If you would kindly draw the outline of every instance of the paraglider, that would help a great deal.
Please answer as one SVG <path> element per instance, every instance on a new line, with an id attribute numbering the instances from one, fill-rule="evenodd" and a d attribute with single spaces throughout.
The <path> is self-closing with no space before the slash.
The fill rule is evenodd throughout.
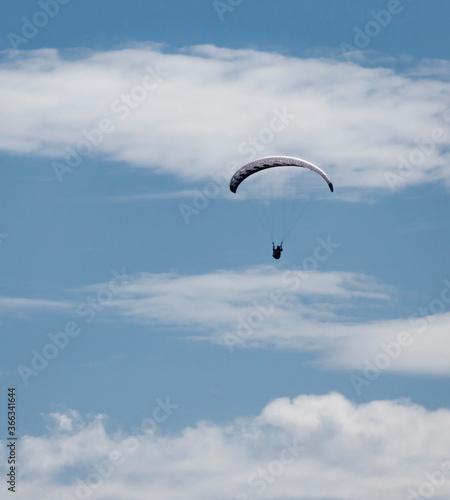
<path id="1" fill-rule="evenodd" d="M 237 170 L 232 177 L 230 183 L 230 189 L 232 193 L 237 193 L 238 188 L 243 181 L 249 177 L 259 172 L 269 169 L 281 167 L 301 167 L 317 174 L 324 179 L 327 184 L 330 191 L 333 192 L 334 188 L 332 182 L 324 171 L 315 165 L 302 159 L 288 156 L 272 156 L 270 157 L 264 157 L 248 163 Z M 280 245 L 275 245 L 272 233 L 273 258 L 280 259 L 283 250 L 282 245 L 285 238 L 299 218 L 293 218 L 290 214 L 291 219 L 288 226 L 282 235 Z M 271 217 L 273 220 L 273 213 Z"/>

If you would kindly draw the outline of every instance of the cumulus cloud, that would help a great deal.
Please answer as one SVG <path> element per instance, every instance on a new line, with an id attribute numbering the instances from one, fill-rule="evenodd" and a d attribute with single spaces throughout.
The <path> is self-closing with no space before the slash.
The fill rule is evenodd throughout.
<path id="1" fill-rule="evenodd" d="M 40 155 L 49 158 L 49 166 L 55 159 L 67 169 L 60 171 L 61 179 L 89 153 L 104 155 L 108 159 L 160 173 L 167 173 L 189 182 L 205 181 L 210 175 L 228 172 L 260 155 L 283 154 L 304 157 L 324 168 L 339 188 L 399 189 L 409 184 L 433 182 L 449 184 L 449 136 L 450 116 L 444 107 L 450 96 L 449 67 L 440 61 L 426 61 L 403 73 L 387 67 L 364 67 L 357 63 L 330 58 L 299 58 L 253 50 L 234 50 L 207 45 L 190 47 L 170 52 L 156 45 L 147 44 L 106 52 L 73 51 L 65 55 L 55 50 L 22 51 L 11 60 L 5 54 L 0 66 L 0 103 L 4 117 L 0 129 L 0 149 L 11 153 Z"/>
<path id="2" fill-rule="evenodd" d="M 21 439 L 19 451 L 21 457 L 19 498 L 41 500 L 94 498 L 100 500 L 145 500 L 149 498 L 222 500 L 226 498 L 239 500 L 284 498 L 289 499 L 345 500 L 361 498 L 368 500 L 404 500 L 416 494 L 441 500 L 448 498 L 450 491 L 450 437 L 447 431 L 450 411 L 446 409 L 431 411 L 407 401 L 375 401 L 368 404 L 355 404 L 335 392 L 324 396 L 302 395 L 294 399 L 282 398 L 271 401 L 257 417 L 243 417 L 224 425 L 203 421 L 174 435 L 165 434 L 164 427 L 173 412 L 183 411 L 168 398 L 155 404 L 155 408 L 169 404 L 167 413 L 159 413 L 159 425 L 155 424 L 155 412 L 132 429 L 109 433 L 105 429 L 103 416 L 84 421 L 73 410 L 65 415 L 53 414 L 56 426 L 49 428 L 48 434 L 40 437 L 26 436 Z"/>

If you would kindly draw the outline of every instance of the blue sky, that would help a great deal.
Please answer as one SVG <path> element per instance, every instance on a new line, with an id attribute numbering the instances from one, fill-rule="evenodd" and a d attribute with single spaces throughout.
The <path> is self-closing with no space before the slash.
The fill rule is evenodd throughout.
<path id="1" fill-rule="evenodd" d="M 2 428 L 6 428 L 7 387 L 16 386 L 19 445 L 18 498 L 149 498 L 234 498 L 399 499 L 433 492 L 433 499 L 449 498 L 448 462 L 450 273 L 447 266 L 449 245 L 450 71 L 447 22 L 450 8 L 444 1 L 406 0 L 361 1 L 129 1 L 48 1 L 2 2 L 0 21 L 0 156 L 2 164 L 0 190 L 0 308 L 3 345 L 0 355 L 0 383 L 3 395 Z M 315 201 L 287 240 L 280 262 L 271 258 L 271 242 L 246 202 L 228 192 L 228 180 L 235 169 L 258 157 L 284 154 L 304 158 L 323 168 L 335 184 L 334 194 Z M 5 432 L 0 438 L 0 468 L 5 479 L 8 454 Z M 114 465 L 111 453 L 119 448 L 126 461 Z M 111 474 L 98 472 L 101 464 L 110 463 Z M 434 484 L 426 474 L 443 477 L 443 484 Z M 267 188 L 268 178 L 259 173 L 260 187 Z"/>

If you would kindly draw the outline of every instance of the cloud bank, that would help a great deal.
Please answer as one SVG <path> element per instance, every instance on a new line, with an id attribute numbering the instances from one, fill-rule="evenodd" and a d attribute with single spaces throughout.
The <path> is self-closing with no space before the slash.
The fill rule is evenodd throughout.
<path id="1" fill-rule="evenodd" d="M 430 411 L 406 401 L 378 401 L 357 405 L 335 392 L 324 396 L 302 395 L 294 399 L 282 398 L 270 402 L 258 416 L 241 418 L 223 425 L 203 421 L 175 435 L 164 433 L 164 426 L 173 413 L 183 410 L 168 398 L 158 400 L 150 414 L 131 431 L 122 430 L 111 434 L 105 430 L 105 415 L 85 421 L 74 411 L 48 415 L 51 424 L 47 435 L 39 437 L 26 436 L 21 439 L 19 450 L 21 458 L 18 498 L 40 500 L 67 500 L 93 498 L 100 500 L 194 499 L 209 500 L 235 499 L 239 500 L 284 498 L 289 499 L 345 500 L 362 498 L 366 500 L 424 498 L 447 499 L 450 492 L 450 437 L 448 431 L 449 409 Z M 5 455 L 5 445 L 3 441 L 1 454 Z"/>
<path id="2" fill-rule="evenodd" d="M 445 104 L 450 98 L 449 66 L 435 61 L 425 61 L 403 73 L 387 67 L 365 67 L 352 62 L 329 58 L 299 58 L 253 50 L 233 50 L 209 45 L 189 47 L 173 52 L 164 51 L 160 46 L 149 44 L 105 52 L 40 50 L 20 52 L 10 59 L 6 52 L 0 65 L 0 105 L 4 113 L 0 127 L 0 149 L 6 152 L 48 157 L 62 180 L 75 168 L 81 168 L 87 155 L 102 155 L 107 159 L 171 175 L 188 182 L 206 181 L 210 176 L 224 174 L 259 156 L 283 154 L 303 157 L 326 169 L 336 187 L 394 190 L 410 185 L 432 182 L 450 185 L 449 162 L 450 114 Z"/>

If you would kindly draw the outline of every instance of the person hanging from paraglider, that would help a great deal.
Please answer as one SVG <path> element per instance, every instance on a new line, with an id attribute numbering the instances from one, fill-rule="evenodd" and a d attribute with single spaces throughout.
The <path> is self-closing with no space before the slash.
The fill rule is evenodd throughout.
<path id="1" fill-rule="evenodd" d="M 273 258 L 276 259 L 280 259 L 281 255 L 281 253 L 283 250 L 282 245 L 282 241 L 281 244 L 276 247 L 275 246 L 273 241 Z"/>

